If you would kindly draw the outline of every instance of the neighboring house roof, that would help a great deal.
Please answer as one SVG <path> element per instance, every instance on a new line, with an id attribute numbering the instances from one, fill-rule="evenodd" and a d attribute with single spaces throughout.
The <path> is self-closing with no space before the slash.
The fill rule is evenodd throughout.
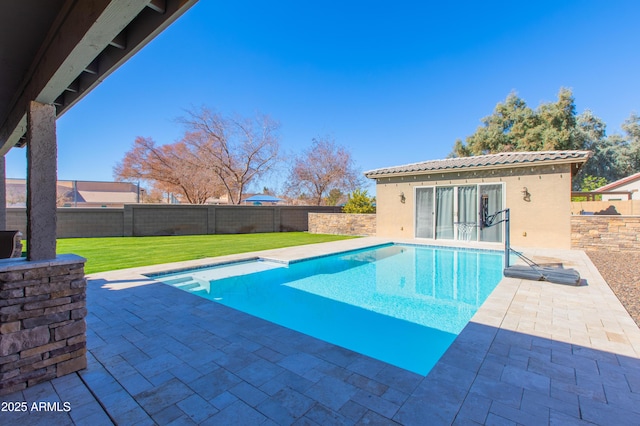
<path id="1" fill-rule="evenodd" d="M 640 180 L 640 173 L 637 173 L 621 179 L 610 183 L 601 187 L 596 189 L 594 192 L 602 192 L 611 191 L 621 186 Z"/>
<path id="2" fill-rule="evenodd" d="M 65 197 L 64 203 L 79 203 L 79 205 L 98 204 L 120 205 L 138 202 L 138 188 L 136 184 L 125 182 L 70 181 L 57 181 L 57 195 Z M 7 201 L 9 205 L 14 206 L 25 204 L 26 198 L 26 179 L 16 179 L 6 178 Z"/>
<path id="3" fill-rule="evenodd" d="M 84 202 L 91 203 L 115 203 L 119 204 L 138 203 L 138 194 L 130 192 L 108 191 L 78 191 L 78 193 Z"/>
<path id="4" fill-rule="evenodd" d="M 434 160 L 392 167 L 376 169 L 365 172 L 365 177 L 374 178 L 382 176 L 395 175 L 422 174 L 432 172 L 465 169 L 475 169 L 509 167 L 528 165 L 539 165 L 547 163 L 584 163 L 592 156 L 591 151 L 547 151 L 525 152 L 509 152 L 467 157 L 461 157 L 438 160 Z"/>

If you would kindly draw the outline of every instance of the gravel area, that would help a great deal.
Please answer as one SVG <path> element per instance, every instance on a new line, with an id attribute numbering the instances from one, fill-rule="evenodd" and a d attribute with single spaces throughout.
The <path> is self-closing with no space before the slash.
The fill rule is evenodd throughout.
<path id="1" fill-rule="evenodd" d="M 586 253 L 636 323 L 640 328 L 640 252 L 620 252 L 598 251 L 587 251 Z"/>

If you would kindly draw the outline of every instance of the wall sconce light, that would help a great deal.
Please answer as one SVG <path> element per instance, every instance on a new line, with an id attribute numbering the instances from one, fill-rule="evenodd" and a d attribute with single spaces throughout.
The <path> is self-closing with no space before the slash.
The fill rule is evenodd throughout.
<path id="1" fill-rule="evenodd" d="M 531 200 L 531 195 L 528 191 L 527 187 L 523 187 L 521 192 L 523 197 L 523 200 L 527 202 L 530 202 Z"/>
<path id="2" fill-rule="evenodd" d="M 400 196 L 399 194 L 400 200 L 400 202 L 404 204 L 406 202 L 406 198 L 403 192 L 401 192 Z"/>

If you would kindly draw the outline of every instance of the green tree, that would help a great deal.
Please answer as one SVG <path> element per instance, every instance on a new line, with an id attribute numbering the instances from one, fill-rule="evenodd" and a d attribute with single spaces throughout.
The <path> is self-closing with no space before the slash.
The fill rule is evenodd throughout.
<path id="1" fill-rule="evenodd" d="M 542 104 L 538 109 L 537 113 L 539 117 L 538 130 L 542 144 L 539 150 L 572 150 L 581 148 L 577 142 L 575 131 L 576 131 L 576 115 L 574 98 L 570 89 L 562 88 L 558 95 L 558 102 L 552 103 Z"/>
<path id="2" fill-rule="evenodd" d="M 325 198 L 325 205 L 330 206 L 334 206 L 338 205 L 343 198 L 344 196 L 343 192 L 338 189 L 334 188 L 329 191 L 329 195 Z"/>
<path id="3" fill-rule="evenodd" d="M 527 106 L 525 101 L 513 93 L 509 94 L 504 102 L 498 103 L 495 108 L 493 114 L 482 119 L 483 125 L 478 128 L 474 134 L 467 137 L 465 143 L 458 139 L 455 143 L 452 155 L 457 157 L 513 151 L 530 151 L 579 149 L 579 140 L 576 136 L 576 119 L 574 97 L 569 89 L 562 88 L 559 93 L 557 102 L 541 104 L 536 111 Z"/>
<path id="4" fill-rule="evenodd" d="M 375 197 L 369 197 L 367 191 L 358 189 L 349 194 L 347 202 L 343 208 L 343 213 L 376 213 L 375 201 Z"/>
<path id="5" fill-rule="evenodd" d="M 575 134 L 579 145 L 583 149 L 592 151 L 592 157 L 580 170 L 574 179 L 573 190 L 581 190 L 585 187 L 590 187 L 591 183 L 587 178 L 592 177 L 601 177 L 608 182 L 614 181 L 620 178 L 621 171 L 619 165 L 622 138 L 615 135 L 611 137 L 607 137 L 606 132 L 606 124 L 599 118 L 594 115 L 590 110 L 586 110 L 577 117 Z"/>
<path id="6" fill-rule="evenodd" d="M 640 172 L 640 116 L 634 113 L 632 113 L 628 119 L 621 126 L 626 135 L 625 142 L 621 144 L 622 146 L 622 153 L 620 163 L 625 176 L 635 173 Z"/>
<path id="7" fill-rule="evenodd" d="M 453 156 L 463 157 L 473 155 L 480 155 L 492 153 L 518 150 L 521 145 L 526 145 L 532 143 L 527 136 L 528 130 L 537 126 L 537 119 L 534 112 L 527 106 L 525 102 L 514 93 L 510 93 L 504 103 L 498 103 L 495 108 L 493 114 L 482 119 L 483 126 L 479 127 L 473 135 L 467 137 L 464 143 L 460 140 L 455 141 Z"/>
<path id="8" fill-rule="evenodd" d="M 557 102 L 543 103 L 535 110 L 528 107 L 525 102 L 514 93 L 509 94 L 505 101 L 497 104 L 492 114 L 482 119 L 482 126 L 464 140 L 456 140 L 450 157 L 460 157 L 512 151 L 571 150 L 589 150 L 593 153 L 592 157 L 581 169 L 573 181 L 573 189 L 578 190 L 593 183 L 589 177 L 601 177 L 609 183 L 634 173 L 640 172 L 640 116 L 633 114 L 622 124 L 623 134 L 606 135 L 606 124 L 589 110 L 577 115 L 573 96 L 571 90 L 563 88 L 559 90 Z"/>
<path id="9" fill-rule="evenodd" d="M 585 185 L 584 181 L 587 176 L 596 176 L 605 178 L 607 182 L 615 181 L 640 171 L 640 117 L 636 114 L 631 114 L 622 125 L 624 134 L 613 134 L 606 137 L 605 130 L 606 126 L 598 118 L 589 117 L 588 111 L 578 116 L 578 128 L 584 143 L 584 149 L 592 150 L 593 156 L 582 168 L 574 181 L 574 188 L 581 188 Z"/>
<path id="10" fill-rule="evenodd" d="M 590 192 L 595 190 L 607 184 L 607 180 L 603 177 L 588 175 L 582 181 L 582 187 L 579 189 L 583 192 Z"/>

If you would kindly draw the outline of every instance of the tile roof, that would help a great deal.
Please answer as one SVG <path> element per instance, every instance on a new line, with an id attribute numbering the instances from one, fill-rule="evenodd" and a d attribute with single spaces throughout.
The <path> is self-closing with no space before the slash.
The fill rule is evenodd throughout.
<path id="1" fill-rule="evenodd" d="M 581 151 L 574 150 L 570 151 L 547 151 L 525 152 L 506 152 L 494 154 L 466 157 L 461 157 L 428 161 L 392 167 L 371 170 L 364 173 L 367 178 L 375 178 L 381 176 L 415 174 L 437 171 L 463 169 L 493 168 L 501 166 L 517 165 L 525 165 L 533 163 L 540 163 L 555 162 L 559 163 L 574 162 L 586 162 L 592 155 L 591 151 Z"/>

